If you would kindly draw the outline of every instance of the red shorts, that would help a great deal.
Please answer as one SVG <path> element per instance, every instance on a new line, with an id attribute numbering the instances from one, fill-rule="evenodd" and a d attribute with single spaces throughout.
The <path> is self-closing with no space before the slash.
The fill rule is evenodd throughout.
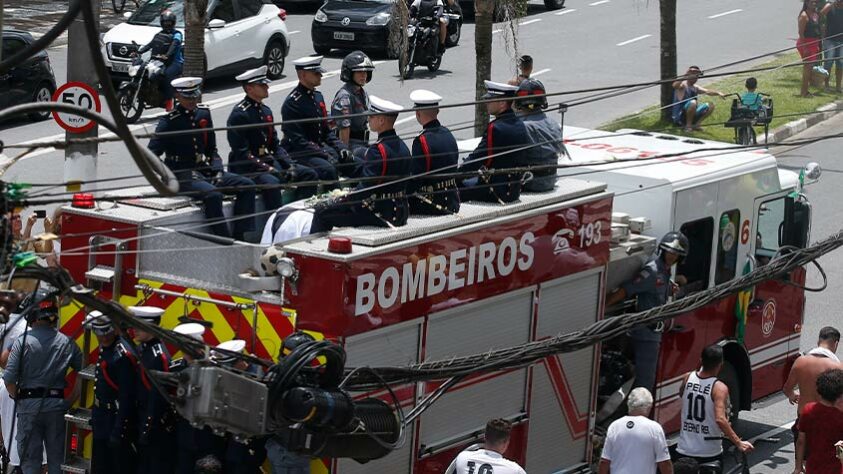
<path id="1" fill-rule="evenodd" d="M 820 47 L 820 40 L 816 38 L 799 38 L 796 47 L 803 61 L 815 61 L 819 59 Z"/>

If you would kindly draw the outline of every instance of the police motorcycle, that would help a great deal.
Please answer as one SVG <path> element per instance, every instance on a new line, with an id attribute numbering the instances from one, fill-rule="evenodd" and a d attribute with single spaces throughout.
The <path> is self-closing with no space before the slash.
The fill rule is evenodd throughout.
<path id="1" fill-rule="evenodd" d="M 153 55 L 150 50 L 134 58 L 132 64 L 128 70 L 129 80 L 121 83 L 117 94 L 120 109 L 129 124 L 137 122 L 145 108 L 165 107 L 165 100 L 158 83 L 163 79 L 166 66 L 164 62 L 165 57 L 158 55 Z M 133 42 L 134 47 L 138 47 L 137 43 Z"/>
<path id="2" fill-rule="evenodd" d="M 415 18 L 411 19 L 407 27 L 408 47 L 407 63 L 400 71 L 403 79 L 411 79 L 417 66 L 426 66 L 431 73 L 439 69 L 444 51 L 440 51 L 439 36 L 439 19 L 443 14 L 442 7 L 433 7 L 433 2 L 422 1 L 422 6 Z M 402 64 L 399 60 L 399 69 Z"/>

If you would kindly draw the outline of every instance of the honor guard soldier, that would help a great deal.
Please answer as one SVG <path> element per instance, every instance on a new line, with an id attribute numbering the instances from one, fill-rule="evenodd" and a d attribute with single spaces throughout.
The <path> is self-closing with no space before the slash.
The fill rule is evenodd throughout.
<path id="1" fill-rule="evenodd" d="M 170 471 L 172 465 L 172 448 L 174 441 L 172 409 L 152 381 L 150 371 L 169 371 L 171 357 L 167 349 L 154 334 L 140 329 L 135 329 L 135 338 L 139 343 L 139 365 L 137 378 L 139 431 L 138 442 L 138 474 L 156 474 Z M 159 325 L 164 310 L 156 307 L 146 306 L 132 306 L 127 309 L 134 316 L 150 324 Z"/>
<path id="2" fill-rule="evenodd" d="M 516 96 L 520 99 L 514 104 L 520 113 L 533 146 L 526 150 L 526 165 L 537 166 L 546 166 L 545 168 L 537 169 L 531 171 L 533 178 L 524 184 L 524 190 L 532 192 L 544 192 L 553 190 L 557 177 L 557 171 L 556 166 L 561 155 L 565 154 L 561 125 L 543 112 L 548 106 L 547 100 L 545 96 L 546 90 L 542 82 L 536 79 L 525 78 L 520 84 Z"/>
<path id="3" fill-rule="evenodd" d="M 232 236 L 223 213 L 223 193 L 218 191 L 216 187 L 235 188 L 243 185 L 244 189 L 235 191 L 234 216 L 251 216 L 235 220 L 233 226 L 233 237 L 241 240 L 245 233 L 253 230 L 254 224 L 255 189 L 253 181 L 238 175 L 224 172 L 223 163 L 218 153 L 214 130 L 207 130 L 202 132 L 183 135 L 157 135 L 150 140 L 148 148 L 158 156 L 165 155 L 164 163 L 172 170 L 179 182 L 179 192 L 186 193 L 203 201 L 205 214 L 215 235 L 226 237 Z M 160 119 L 156 128 L 156 134 L 171 132 L 214 128 L 210 109 L 198 103 L 202 78 L 186 77 L 173 80 L 172 85 L 176 91 L 178 106 Z"/>
<path id="4" fill-rule="evenodd" d="M 97 310 L 87 314 L 86 325 L 96 336 L 100 348 L 96 368 L 94 386 L 94 402 L 91 411 L 91 422 L 93 442 L 93 450 L 91 459 L 92 473 L 125 471 L 126 466 L 135 466 L 136 454 L 133 445 L 135 441 L 135 413 L 136 391 L 135 373 L 137 361 L 109 318 Z"/>
<path id="5" fill-rule="evenodd" d="M 331 107 L 331 117 L 337 117 L 365 113 L 368 109 L 368 95 L 364 88 L 367 83 L 371 82 L 375 66 L 369 57 L 361 51 L 353 51 L 344 58 L 341 67 L 340 79 L 345 83 L 335 95 Z M 337 129 L 338 138 L 352 149 L 362 146 L 368 146 L 368 117 L 364 115 L 353 117 L 335 118 L 334 123 Z"/>
<path id="6" fill-rule="evenodd" d="M 369 118 L 369 127 L 378 134 L 378 141 L 366 149 L 355 175 L 366 177 L 383 177 L 383 179 L 362 181 L 347 198 L 352 204 L 341 202 L 316 210 L 311 227 L 311 234 L 329 230 L 335 226 L 367 226 L 390 227 L 405 225 L 409 214 L 409 207 L 406 195 L 406 182 L 390 183 L 390 181 L 410 175 L 411 159 L 410 151 L 394 130 L 394 124 L 402 107 L 394 103 L 374 96 L 370 96 L 370 112 L 374 113 Z"/>
<path id="7" fill-rule="evenodd" d="M 262 102 L 269 96 L 269 80 L 266 75 L 266 66 L 244 72 L 235 78 L 241 83 L 246 95 L 232 110 L 227 121 L 227 126 L 232 127 L 243 125 L 266 123 L 267 127 L 255 127 L 228 130 L 227 135 L 231 151 L 229 157 L 229 170 L 248 176 L 260 185 L 269 185 L 261 191 L 266 209 L 276 209 L 282 206 L 282 190 L 278 184 L 289 182 L 315 181 L 319 178 L 312 169 L 294 163 L 282 146 L 277 134 L 271 109 Z M 315 185 L 298 188 L 297 198 L 307 198 L 316 192 Z"/>
<path id="8" fill-rule="evenodd" d="M 317 172 L 319 179 L 333 181 L 338 177 L 336 165 L 340 163 L 350 163 L 352 160 L 350 151 L 336 136 L 329 124 L 327 108 L 322 93 L 315 89 L 321 84 L 322 75 L 325 71 L 321 65 L 322 55 L 297 59 L 293 61 L 299 82 L 295 89 L 286 98 L 282 107 L 282 130 L 284 134 L 283 144 L 296 162 L 311 167 Z M 299 122 L 305 119 L 325 118 L 323 120 Z"/>
<path id="9" fill-rule="evenodd" d="M 607 308 L 622 302 L 628 298 L 636 297 L 636 311 L 642 312 L 664 305 L 672 294 L 678 289 L 671 279 L 672 267 L 683 260 L 689 254 L 690 244 L 686 236 L 680 232 L 671 231 L 663 236 L 654 255 L 648 260 L 635 278 L 622 284 L 620 288 L 607 296 L 606 301 Z M 629 335 L 633 345 L 635 365 L 635 378 L 633 387 L 643 387 L 649 390 L 654 390 L 663 325 L 659 323 L 651 326 L 638 326 L 629 331 Z M 688 281 L 683 275 L 676 275 L 677 284 L 684 284 Z"/>
<path id="10" fill-rule="evenodd" d="M 266 458 L 265 439 L 261 438 L 251 439 L 245 443 L 229 438 L 223 459 L 226 473 L 237 474 L 251 474 L 258 473 L 261 466 Z M 225 365 L 240 371 L 262 376 L 262 370 L 260 366 L 250 364 L 245 360 L 237 358 L 230 354 L 212 350 L 210 358 L 221 365 Z M 246 341 L 239 339 L 222 342 L 215 348 L 237 353 L 245 353 Z"/>
<path id="11" fill-rule="evenodd" d="M 178 446 L 177 462 L 175 472 L 179 474 L 194 474 L 196 461 L 207 454 L 214 454 L 218 456 L 224 451 L 224 439 L 213 434 L 210 428 L 196 429 L 184 418 L 177 416 L 176 434 Z M 173 329 L 174 332 L 198 341 L 202 342 L 204 333 L 206 329 L 201 323 L 185 323 L 177 326 Z M 185 353 L 182 358 L 173 360 L 170 365 L 170 372 L 176 373 L 187 369 L 193 360 L 191 356 Z"/>
<path id="12" fill-rule="evenodd" d="M 410 98 L 418 109 L 415 113 L 416 119 L 423 128 L 423 132 L 412 141 L 412 174 L 416 175 L 442 169 L 446 173 L 456 172 L 459 154 L 457 143 L 452 133 L 438 121 L 439 105 L 442 97 L 430 91 L 424 90 L 415 90 L 410 94 Z M 457 213 L 460 207 L 460 200 L 456 179 L 438 177 L 434 173 L 413 179 L 408 185 L 408 197 L 411 214 L 438 215 Z"/>
<path id="13" fill-rule="evenodd" d="M 530 144 L 526 129 L 521 119 L 517 117 L 512 109 L 512 100 L 519 87 L 485 80 L 486 92 L 482 99 L 497 99 L 486 102 L 487 111 L 496 118 L 489 123 L 478 146 L 465 160 L 460 169 L 466 171 L 486 169 L 496 171 L 523 166 L 526 160 L 526 152 Z M 522 173 L 499 173 L 483 174 L 478 178 L 465 179 L 460 190 L 462 201 L 473 200 L 503 203 L 516 201 L 520 198 Z"/>
<path id="14" fill-rule="evenodd" d="M 46 448 L 46 463 L 49 474 L 60 474 L 64 456 L 66 424 L 64 416 L 68 407 L 78 396 L 77 386 L 71 386 L 72 398 L 65 401 L 66 376 L 69 368 L 79 372 L 82 368 L 83 356 L 75 342 L 56 330 L 59 306 L 56 296 L 48 295 L 33 302 L 36 307 L 30 308 L 26 318 L 31 328 L 17 339 L 12 347 L 3 378 L 9 394 L 17 403 L 17 434 L 16 438 L 23 474 L 40 474 L 42 470 L 42 454 Z"/>

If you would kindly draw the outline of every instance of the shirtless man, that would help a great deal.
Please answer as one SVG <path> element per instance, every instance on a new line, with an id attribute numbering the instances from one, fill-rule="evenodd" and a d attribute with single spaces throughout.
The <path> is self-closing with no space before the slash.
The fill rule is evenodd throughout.
<path id="1" fill-rule="evenodd" d="M 806 404 L 819 401 L 819 397 L 816 390 L 816 381 L 818 376 L 827 369 L 843 368 L 843 365 L 835 354 L 840 340 L 840 333 L 835 327 L 825 327 L 819 332 L 818 346 L 796 360 L 782 389 L 792 404 L 798 404 L 797 415 L 797 423 L 799 415 Z M 796 422 L 791 429 L 794 433 L 794 441 L 798 433 Z"/>

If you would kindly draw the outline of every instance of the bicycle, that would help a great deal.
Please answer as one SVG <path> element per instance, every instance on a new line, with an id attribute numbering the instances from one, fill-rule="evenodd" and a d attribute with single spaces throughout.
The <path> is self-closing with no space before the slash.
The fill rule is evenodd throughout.
<path id="1" fill-rule="evenodd" d="M 740 145 L 753 145 L 757 144 L 757 139 L 754 126 L 764 126 L 765 142 L 767 137 L 769 129 L 769 125 L 773 117 L 773 100 L 769 95 L 761 93 L 757 94 L 761 97 L 761 104 L 743 104 L 740 94 L 728 94 L 736 97 L 732 102 L 730 118 L 723 126 L 735 129 L 735 142 Z"/>
<path id="2" fill-rule="evenodd" d="M 750 474 L 750 472 L 747 453 L 740 451 L 727 437 L 720 437 L 705 437 L 704 440 L 720 440 L 727 444 L 723 449 L 724 459 L 728 454 L 734 461 L 736 465 L 728 470 L 724 471 L 724 462 L 720 460 L 716 460 L 700 464 L 699 474 Z M 754 442 L 775 443 L 779 442 L 779 438 L 759 438 Z"/>

